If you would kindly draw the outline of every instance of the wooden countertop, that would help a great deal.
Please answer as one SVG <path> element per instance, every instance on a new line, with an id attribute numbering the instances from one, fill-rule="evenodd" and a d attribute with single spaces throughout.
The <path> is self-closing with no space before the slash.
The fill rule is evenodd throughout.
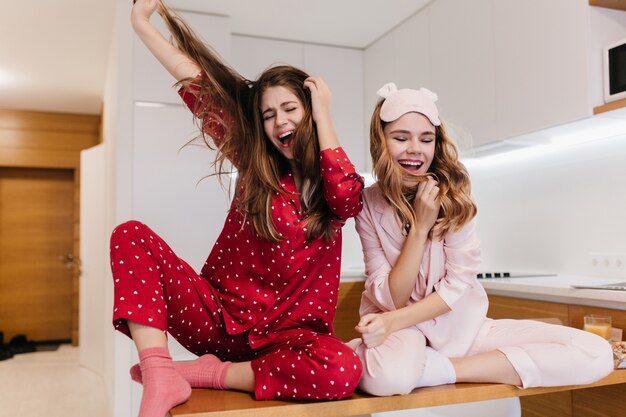
<path id="1" fill-rule="evenodd" d="M 406 395 L 375 397 L 357 391 L 351 398 L 338 401 L 315 402 L 263 401 L 256 401 L 250 393 L 204 389 L 194 389 L 189 401 L 172 409 L 170 413 L 174 417 L 290 417 L 294 416 L 305 417 L 334 417 L 349 416 L 408 409 L 512 397 L 520 397 L 564 391 L 598 387 L 609 385 L 626 383 L 626 370 L 617 370 L 608 376 L 592 384 L 588 385 L 519 389 L 511 385 L 497 384 L 463 383 L 420 388 Z"/>

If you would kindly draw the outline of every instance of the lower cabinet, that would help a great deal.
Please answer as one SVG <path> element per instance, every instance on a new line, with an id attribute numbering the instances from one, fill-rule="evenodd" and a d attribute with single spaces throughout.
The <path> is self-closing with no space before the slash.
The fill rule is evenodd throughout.
<path id="1" fill-rule="evenodd" d="M 525 397 L 521 397 L 522 417 L 541 417 L 545 416 L 574 417 L 614 417 L 626 410 L 626 384 Z M 488 316 L 494 319 L 508 318 L 519 319 L 534 319 L 557 318 L 565 325 L 582 329 L 584 316 L 590 314 L 608 315 L 612 317 L 613 327 L 626 329 L 626 311 L 586 306 L 489 295 L 490 306 Z"/>

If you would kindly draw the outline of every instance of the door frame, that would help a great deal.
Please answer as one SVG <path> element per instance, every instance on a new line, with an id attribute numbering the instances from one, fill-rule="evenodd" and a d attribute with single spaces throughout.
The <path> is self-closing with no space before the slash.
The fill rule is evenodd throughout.
<path id="1" fill-rule="evenodd" d="M 77 347 L 79 338 L 79 276 L 80 244 L 79 240 L 80 212 L 80 151 L 96 145 L 102 141 L 102 115 L 92 115 L 28 111 L 7 109 L 0 109 L 0 166 L 22 168 L 56 168 L 73 170 L 74 186 L 74 202 L 73 247 L 74 255 L 78 262 L 73 270 L 72 283 L 72 344 Z"/>

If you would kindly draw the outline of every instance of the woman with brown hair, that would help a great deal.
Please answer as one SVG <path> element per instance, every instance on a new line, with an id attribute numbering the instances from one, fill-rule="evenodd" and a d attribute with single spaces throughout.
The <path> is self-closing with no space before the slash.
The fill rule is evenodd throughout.
<path id="1" fill-rule="evenodd" d="M 374 395 L 406 394 L 417 387 L 458 382 L 487 382 L 512 384 L 523 387 L 588 384 L 607 375 L 614 368 L 610 344 L 596 335 L 573 328 L 530 320 L 492 320 L 486 317 L 488 301 L 485 291 L 476 278 L 480 261 L 480 243 L 476 235 L 476 206 L 470 195 L 469 173 L 458 159 L 456 147 L 446 133 L 436 105 L 437 95 L 426 89 L 398 89 L 392 82 L 379 89 L 380 100 L 371 118 L 370 147 L 377 182 L 363 191 L 363 209 L 356 218 L 356 226 L 363 247 L 367 278 L 360 306 L 361 318 L 357 328 L 362 337 L 349 342 L 362 360 L 364 371 L 359 387 Z"/>
<path id="2" fill-rule="evenodd" d="M 199 121 L 206 144 L 217 149 L 216 166 L 219 175 L 228 162 L 238 170 L 234 197 L 222 231 L 200 274 L 175 255 L 160 237 L 138 221 L 129 221 L 114 229 L 111 240 L 111 263 L 115 284 L 114 327 L 134 339 L 141 362 L 130 370 L 134 380 L 144 383 L 140 416 L 164 416 L 170 408 L 187 400 L 191 387 L 229 388 L 253 392 L 257 399 L 337 399 L 352 395 L 361 374 L 361 363 L 353 351 L 333 335 L 332 324 L 336 309 L 341 253 L 341 226 L 361 210 L 362 181 L 339 144 L 330 115 L 330 93 L 324 81 L 287 65 L 266 70 L 256 81 L 248 81 L 227 66 L 196 37 L 190 29 L 159 0 L 138 0 L 132 10 L 132 26 L 145 45 L 181 85 L 180 95 Z M 193 362 L 173 363 L 168 352 L 166 331 L 199 358 Z M 156 10 L 166 22 L 176 44 L 170 44 L 148 20 Z"/>

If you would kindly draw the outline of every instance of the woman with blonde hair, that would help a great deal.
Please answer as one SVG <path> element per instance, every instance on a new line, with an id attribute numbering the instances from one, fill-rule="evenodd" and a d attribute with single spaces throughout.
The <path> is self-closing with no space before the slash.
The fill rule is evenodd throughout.
<path id="1" fill-rule="evenodd" d="M 480 262 L 480 243 L 476 235 L 476 206 L 471 197 L 469 174 L 458 158 L 456 147 L 446 133 L 436 105 L 437 95 L 426 89 L 399 89 L 391 82 L 379 90 L 380 99 L 371 118 L 370 145 L 376 183 L 363 191 L 364 208 L 356 218 L 356 226 L 363 248 L 367 277 L 360 307 L 361 319 L 356 328 L 362 337 L 349 342 L 362 360 L 364 371 L 359 387 L 374 395 L 406 394 L 417 387 L 458 382 L 487 382 L 512 384 L 523 388 L 590 383 L 609 374 L 613 368 L 612 351 L 609 343 L 596 335 L 573 328 L 530 320 L 493 320 L 486 317 L 488 302 L 486 293 L 476 278 Z"/>
<path id="2" fill-rule="evenodd" d="M 111 236 L 111 258 L 115 295 L 113 321 L 115 328 L 133 339 L 141 362 L 130 369 L 132 378 L 144 385 L 139 417 L 164 417 L 171 407 L 186 401 L 193 387 L 250 391 L 259 399 L 332 400 L 352 395 L 361 374 L 361 363 L 355 353 L 333 334 L 340 269 L 342 224 L 361 210 L 362 180 L 339 144 L 330 115 L 330 91 L 323 80 L 286 65 L 268 69 L 255 81 L 247 80 L 226 65 L 194 35 L 190 28 L 159 0 L 137 0 L 132 10 L 132 26 L 145 45 L 181 85 L 180 96 L 197 118 L 207 144 L 217 149 L 216 169 L 222 174 L 224 164 L 232 164 L 238 172 L 234 197 L 222 231 L 199 274 L 177 256 L 157 234 L 138 221 L 129 221 L 118 226 Z M 173 363 L 167 348 L 167 332 L 199 358 L 190 362 Z M 176 43 L 170 44 L 148 20 L 156 10 L 166 22 Z"/>

